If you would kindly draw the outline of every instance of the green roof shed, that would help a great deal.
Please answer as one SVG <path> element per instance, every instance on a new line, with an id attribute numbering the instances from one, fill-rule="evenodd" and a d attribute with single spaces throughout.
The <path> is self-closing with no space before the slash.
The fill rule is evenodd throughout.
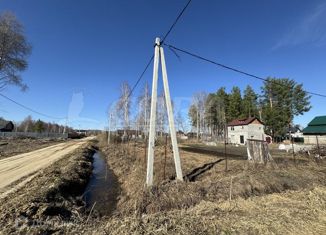
<path id="1" fill-rule="evenodd" d="M 326 116 L 317 116 L 311 121 L 305 129 L 303 129 L 303 134 L 306 135 L 326 135 Z"/>

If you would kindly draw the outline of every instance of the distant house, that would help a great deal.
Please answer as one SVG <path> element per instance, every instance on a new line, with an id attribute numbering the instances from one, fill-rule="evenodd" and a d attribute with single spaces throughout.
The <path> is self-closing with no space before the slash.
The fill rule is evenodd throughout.
<path id="1" fill-rule="evenodd" d="M 304 143 L 309 144 L 317 144 L 317 139 L 319 144 L 326 144 L 326 116 L 317 116 L 309 123 L 307 127 L 303 129 L 304 141 Z"/>
<path id="2" fill-rule="evenodd" d="M 183 131 L 179 130 L 176 132 L 177 137 L 183 140 L 189 139 L 188 138 L 188 137 Z"/>
<path id="3" fill-rule="evenodd" d="M 130 139 L 130 137 L 134 137 L 133 138 L 142 134 L 142 131 L 134 130 L 129 129 L 129 130 L 118 129 L 116 132 L 117 135 L 121 137 L 123 137 L 125 133 Z"/>
<path id="4" fill-rule="evenodd" d="M 196 138 L 197 137 L 197 133 L 195 132 L 189 132 L 186 134 L 188 138 L 193 139 L 191 138 Z"/>
<path id="5" fill-rule="evenodd" d="M 85 130 L 80 129 L 76 130 L 76 132 L 77 134 L 87 136 L 88 130 Z"/>
<path id="6" fill-rule="evenodd" d="M 293 126 L 293 127 L 288 128 L 288 132 L 291 136 L 291 138 L 303 138 L 303 133 L 301 129 L 297 126 Z"/>
<path id="7" fill-rule="evenodd" d="M 14 126 L 13 122 L 10 121 L 0 120 L 0 132 L 12 132 L 14 130 Z"/>
<path id="8" fill-rule="evenodd" d="M 231 121 L 228 125 L 228 139 L 230 143 L 235 144 L 245 145 L 248 138 L 249 139 L 266 140 L 266 136 L 264 132 L 264 125 L 259 119 L 255 117 L 250 117 L 252 118 L 242 119 L 238 119 Z"/>

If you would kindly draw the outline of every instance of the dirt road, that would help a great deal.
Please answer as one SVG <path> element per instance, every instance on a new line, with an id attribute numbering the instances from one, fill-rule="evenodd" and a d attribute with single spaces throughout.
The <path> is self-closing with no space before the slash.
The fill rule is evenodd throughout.
<path id="1" fill-rule="evenodd" d="M 79 140 L 73 140 L 68 142 L 55 145 L 27 153 L 21 154 L 4 159 L 0 160 L 0 199 L 6 195 L 10 192 L 22 186 L 38 174 L 39 170 L 43 169 L 58 160 L 87 142 L 92 137 Z"/>

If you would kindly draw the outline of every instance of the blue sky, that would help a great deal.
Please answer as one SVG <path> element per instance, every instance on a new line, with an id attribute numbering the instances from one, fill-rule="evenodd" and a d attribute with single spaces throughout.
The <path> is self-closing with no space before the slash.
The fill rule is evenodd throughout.
<path id="1" fill-rule="evenodd" d="M 153 45 L 156 36 L 163 36 L 187 1 L 183 0 L 128 0 L 58 0 L 54 1 L 36 0 L 0 0 L 0 11 L 8 10 L 13 12 L 25 27 L 27 37 L 33 47 L 28 70 L 22 73 L 22 77 L 29 87 L 29 91 L 22 93 L 18 88 L 9 87 L 2 93 L 26 105 L 46 114 L 61 117 L 70 116 L 69 125 L 84 128 L 103 128 L 107 122 L 107 109 L 119 96 L 119 86 L 122 81 L 127 81 L 133 85 L 153 52 Z M 288 77 L 304 84 L 305 89 L 320 93 L 326 93 L 325 79 L 326 75 L 326 2 L 318 0 L 257 1 L 223 0 L 193 0 L 191 4 L 166 41 L 171 44 L 194 52 L 206 57 L 260 76 Z M 193 59 L 181 54 L 181 61 L 166 47 L 166 60 L 172 97 L 182 113 L 186 113 L 192 94 L 199 91 L 213 92 L 223 85 L 229 90 L 235 85 L 243 89 L 249 84 L 258 92 L 262 84 L 261 82 Z M 51 121 L 55 120 L 36 115 L 14 105 L 0 97 L 0 116 L 18 121 L 30 114 L 35 118 Z M 304 126 L 316 115 L 326 115 L 325 98 L 312 97 L 311 101 L 313 108 L 303 116 L 295 118 L 295 122 Z M 152 73 L 151 66 L 136 90 L 136 95 L 147 80 L 151 85 Z"/>

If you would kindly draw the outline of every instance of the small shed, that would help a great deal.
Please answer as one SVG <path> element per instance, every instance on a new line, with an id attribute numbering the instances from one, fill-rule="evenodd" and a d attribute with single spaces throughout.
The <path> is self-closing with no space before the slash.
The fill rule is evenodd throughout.
<path id="1" fill-rule="evenodd" d="M 12 132 L 14 130 L 14 126 L 13 122 L 10 121 L 0 120 L 0 132 Z"/>
<path id="2" fill-rule="evenodd" d="M 304 141 L 305 144 L 317 144 L 317 142 L 320 144 L 326 144 L 326 116 L 317 116 L 309 123 L 307 127 L 303 129 Z"/>

